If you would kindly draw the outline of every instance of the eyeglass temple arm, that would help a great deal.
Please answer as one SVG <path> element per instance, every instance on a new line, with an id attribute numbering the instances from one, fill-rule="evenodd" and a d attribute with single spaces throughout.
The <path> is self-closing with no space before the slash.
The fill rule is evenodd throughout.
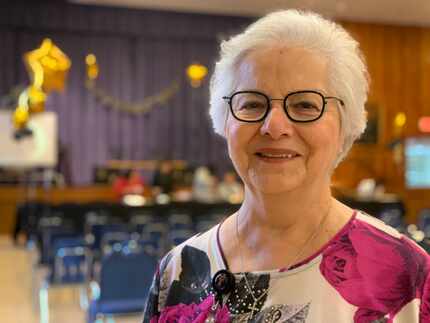
<path id="1" fill-rule="evenodd" d="M 329 97 L 324 97 L 325 100 L 330 99 L 334 99 L 338 101 L 343 106 L 345 105 L 343 100 L 339 98 L 331 96 L 327 96 Z M 327 101 L 326 102 L 327 104 Z"/>

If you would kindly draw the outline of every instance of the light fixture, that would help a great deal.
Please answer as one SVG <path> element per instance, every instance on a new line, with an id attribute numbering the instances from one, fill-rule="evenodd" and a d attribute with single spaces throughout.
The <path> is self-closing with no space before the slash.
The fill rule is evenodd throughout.
<path id="1" fill-rule="evenodd" d="M 424 133 L 430 133 L 430 116 L 424 116 L 420 118 L 419 117 L 418 126 L 419 130 Z"/>

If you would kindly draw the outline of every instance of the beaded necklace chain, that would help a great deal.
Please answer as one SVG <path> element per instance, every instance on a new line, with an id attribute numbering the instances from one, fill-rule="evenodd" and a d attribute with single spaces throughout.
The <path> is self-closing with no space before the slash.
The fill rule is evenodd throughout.
<path id="1" fill-rule="evenodd" d="M 296 262 L 310 244 L 316 237 L 320 233 L 323 226 L 330 212 L 331 208 L 331 203 L 327 211 L 327 212 L 321 220 L 319 224 L 308 238 L 303 244 L 302 248 L 298 252 L 288 266 L 284 267 L 287 272 Z M 253 318 L 258 311 L 258 302 L 269 292 L 270 286 L 263 292 L 257 297 L 255 296 L 246 276 L 246 272 L 244 272 L 244 279 L 245 283 L 254 302 L 253 302 L 252 306 L 248 306 L 248 309 L 252 311 L 248 320 Z M 241 266 L 243 270 L 244 266 L 242 247 L 240 242 L 239 231 L 239 212 L 236 215 L 235 227 L 236 225 L 236 237 L 239 251 Z"/>

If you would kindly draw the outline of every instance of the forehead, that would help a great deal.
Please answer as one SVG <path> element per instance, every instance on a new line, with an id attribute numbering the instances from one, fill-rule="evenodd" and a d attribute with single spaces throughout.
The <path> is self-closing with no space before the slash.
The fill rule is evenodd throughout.
<path id="1" fill-rule="evenodd" d="M 289 48 L 285 46 L 273 46 L 269 48 L 253 50 L 244 57 L 239 64 L 237 72 L 237 90 L 252 89 L 257 89 L 272 92 L 276 91 L 283 94 L 296 90 L 311 89 L 327 92 L 328 77 L 328 73 L 327 69 L 328 63 L 326 58 L 312 51 L 302 48 Z"/>

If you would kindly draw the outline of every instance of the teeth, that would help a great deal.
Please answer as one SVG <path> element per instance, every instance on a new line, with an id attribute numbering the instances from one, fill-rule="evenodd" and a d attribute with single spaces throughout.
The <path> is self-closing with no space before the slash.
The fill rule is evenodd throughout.
<path id="1" fill-rule="evenodd" d="M 274 158 L 293 158 L 294 156 L 294 155 L 290 153 L 288 154 L 275 154 L 265 153 L 261 153 L 260 152 L 261 156 L 265 157 Z"/>

